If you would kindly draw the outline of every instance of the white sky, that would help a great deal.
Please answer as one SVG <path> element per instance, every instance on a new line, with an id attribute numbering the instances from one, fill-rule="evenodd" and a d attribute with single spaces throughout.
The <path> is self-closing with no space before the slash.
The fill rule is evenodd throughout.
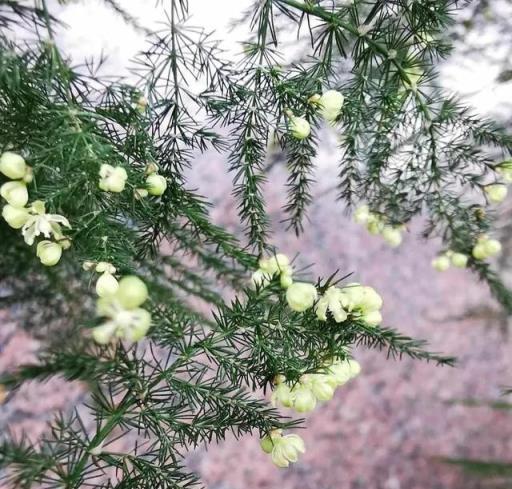
<path id="1" fill-rule="evenodd" d="M 59 33 L 59 37 L 65 50 L 77 61 L 104 53 L 108 56 L 107 73 L 114 75 L 128 75 L 129 60 L 144 46 L 144 36 L 125 23 L 121 17 L 116 14 L 100 0 L 68 0 L 68 4 L 63 6 L 55 5 L 61 19 L 68 27 Z M 484 53 L 476 59 L 455 56 L 444 65 L 442 70 L 443 82 L 447 88 L 467 97 L 470 103 L 479 113 L 502 116 L 510 113 L 510 107 L 506 104 L 512 100 L 512 83 L 497 84 L 496 79 L 501 66 L 494 60 L 504 55 L 493 47 L 492 53 Z M 238 42 L 246 39 L 247 33 L 240 30 L 231 33 L 227 27 L 230 21 L 239 16 L 250 4 L 252 0 L 189 0 L 191 17 L 191 23 L 217 32 L 214 38 L 222 40 L 224 49 L 238 51 Z M 120 4 L 145 26 L 154 27 L 161 20 L 165 18 L 162 5 L 165 0 L 157 5 L 156 0 L 119 0 Z M 496 39 L 496 34 L 488 29 L 482 32 L 476 30 L 471 41 L 483 46 Z M 504 9 L 508 8 L 510 12 L 504 11 L 504 15 L 512 14 L 512 5 L 505 3 Z M 504 45 L 503 50 L 511 47 Z"/>

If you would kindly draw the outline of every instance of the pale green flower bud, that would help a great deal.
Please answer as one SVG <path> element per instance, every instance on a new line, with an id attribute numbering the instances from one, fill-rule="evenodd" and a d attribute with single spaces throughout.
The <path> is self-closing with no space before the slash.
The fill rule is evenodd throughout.
<path id="1" fill-rule="evenodd" d="M 116 331 L 117 327 L 115 323 L 111 321 L 104 324 L 94 328 L 92 331 L 92 336 L 95 341 L 99 344 L 104 345 L 108 344 L 112 339 Z"/>
<path id="2" fill-rule="evenodd" d="M 101 261 L 103 262 L 98 262 L 95 267 L 95 271 L 99 273 L 102 273 L 107 272 L 111 274 L 112 274 L 116 273 L 116 269 L 113 265 L 108 262 L 105 262 Z"/>
<path id="3" fill-rule="evenodd" d="M 505 161 L 495 168 L 498 173 L 502 176 L 503 180 L 507 183 L 512 183 L 512 160 L 508 160 L 510 161 Z"/>
<path id="4" fill-rule="evenodd" d="M 3 153 L 0 157 L 0 172 L 10 179 L 15 180 L 21 179 L 25 176 L 26 172 L 27 166 L 23 157 L 15 153 L 7 151 Z"/>
<path id="5" fill-rule="evenodd" d="M 12 206 L 20 208 L 25 206 L 28 202 L 28 191 L 25 183 L 20 181 L 11 181 L 3 184 L 0 188 L 0 195 Z"/>
<path id="6" fill-rule="evenodd" d="M 358 208 L 355 211 L 353 216 L 354 220 L 356 223 L 365 225 L 368 223 L 371 214 L 368 206 L 367 205 L 363 205 Z"/>
<path id="7" fill-rule="evenodd" d="M 275 438 L 273 447 L 271 453 L 272 460 L 275 465 L 282 468 L 288 467 L 290 462 L 294 463 L 297 462 L 299 453 L 305 453 L 305 448 L 303 440 L 297 435 L 287 435 L 279 438 Z"/>
<path id="8" fill-rule="evenodd" d="M 291 275 L 286 274 L 282 273 L 280 277 L 280 283 L 282 288 L 287 288 L 291 285 L 293 284 L 293 279 Z"/>
<path id="9" fill-rule="evenodd" d="M 290 262 L 287 256 L 281 253 L 276 254 L 267 258 L 261 258 L 259 261 L 259 266 L 262 271 L 267 272 L 271 275 L 283 273 L 289 275 L 293 274 L 293 271 L 290 265 Z"/>
<path id="10" fill-rule="evenodd" d="M 112 274 L 106 271 L 98 278 L 96 285 L 96 292 L 99 297 L 105 297 L 114 295 L 117 291 L 119 287 L 119 284 L 117 280 Z"/>
<path id="11" fill-rule="evenodd" d="M 320 374 L 313 376 L 311 387 L 312 391 L 316 398 L 320 401 L 327 401 L 333 398 L 334 392 L 334 387 L 328 381 L 328 376 Z"/>
<path id="12" fill-rule="evenodd" d="M 343 307 L 345 297 L 341 289 L 334 287 L 329 287 L 322 297 L 318 301 L 315 308 L 316 315 L 320 321 L 327 321 L 327 311 L 330 311 L 335 321 L 338 323 L 345 321 L 348 316 Z"/>
<path id="13" fill-rule="evenodd" d="M 386 225 L 382 231 L 382 237 L 391 247 L 395 247 L 399 246 L 402 242 L 402 236 L 401 231 L 397 228 L 391 227 Z"/>
<path id="14" fill-rule="evenodd" d="M 155 173 L 159 172 L 159 168 L 157 164 L 153 162 L 150 162 L 146 167 L 145 173 L 148 175 Z"/>
<path id="15" fill-rule="evenodd" d="M 371 311 L 363 314 L 362 318 L 368 325 L 372 326 L 376 326 L 380 324 L 381 324 L 382 320 L 383 319 L 381 314 L 379 311 L 375 310 L 376 311 Z"/>
<path id="16" fill-rule="evenodd" d="M 269 455 L 272 451 L 274 447 L 274 443 L 271 437 L 267 435 L 260 440 L 260 446 L 263 451 Z"/>
<path id="17" fill-rule="evenodd" d="M 252 273 L 251 280 L 251 282 L 254 288 L 263 288 L 267 286 L 270 282 L 272 279 L 272 275 L 268 272 L 264 271 L 260 269 Z"/>
<path id="18" fill-rule="evenodd" d="M 366 226 L 369 233 L 373 235 L 377 235 L 381 233 L 384 229 L 384 225 L 382 221 L 379 216 L 374 214 L 370 214 L 367 221 Z"/>
<path id="19" fill-rule="evenodd" d="M 287 288 L 286 297 L 289 307 L 293 310 L 299 312 L 303 312 L 312 307 L 317 299 L 317 291 L 314 285 L 300 282 L 295 282 Z"/>
<path id="20" fill-rule="evenodd" d="M 148 296 L 148 289 L 144 282 L 136 276 L 125 276 L 119 282 L 119 286 L 116 297 L 122 306 L 128 309 L 135 309 L 145 302 Z"/>
<path id="21" fill-rule="evenodd" d="M 478 260 L 483 260 L 487 258 L 488 254 L 484 243 L 477 243 L 473 248 L 472 253 L 473 257 Z"/>
<path id="22" fill-rule="evenodd" d="M 10 226 L 15 229 L 21 229 L 25 224 L 28 220 L 30 215 L 27 209 L 23 207 L 15 207 L 11 205 L 7 204 L 2 208 L 2 216 L 8 224 Z"/>
<path id="23" fill-rule="evenodd" d="M 167 188 L 167 180 L 163 176 L 153 173 L 148 176 L 146 180 L 147 189 L 150 195 L 156 196 L 160 196 L 164 194 L 164 193 Z"/>
<path id="24" fill-rule="evenodd" d="M 309 136 L 311 132 L 311 128 L 309 122 L 305 119 L 300 117 L 292 116 L 290 118 L 290 130 L 293 137 L 299 140 L 303 140 Z"/>
<path id="25" fill-rule="evenodd" d="M 134 195 L 137 200 L 141 200 L 147 197 L 148 197 L 149 193 L 147 189 L 141 188 L 136 188 L 134 191 Z"/>
<path id="26" fill-rule="evenodd" d="M 133 342 L 141 341 L 140 340 L 145 337 L 151 325 L 151 314 L 143 308 L 137 308 L 129 311 L 131 316 L 129 325 L 124 328 L 123 327 L 124 339 Z"/>
<path id="27" fill-rule="evenodd" d="M 345 301 L 344 306 L 348 311 L 351 311 L 362 303 L 365 292 L 364 287 L 357 283 L 349 283 L 342 289 L 343 295 Z"/>
<path id="28" fill-rule="evenodd" d="M 448 270 L 450 266 L 450 258 L 445 255 L 440 255 L 433 259 L 431 263 L 433 268 L 438 271 L 442 272 Z"/>
<path id="29" fill-rule="evenodd" d="M 285 407 L 292 407 L 294 402 L 294 396 L 291 389 L 287 384 L 283 382 L 278 384 L 274 390 L 271 397 L 271 401 L 274 407 L 275 406 L 281 405 Z"/>
<path id="30" fill-rule="evenodd" d="M 488 185 L 484 187 L 484 191 L 485 191 L 490 202 L 497 204 L 503 202 L 507 195 L 508 191 L 506 185 L 502 184 L 491 184 L 493 185 Z"/>
<path id="31" fill-rule="evenodd" d="M 459 268 L 465 268 L 467 265 L 468 260 L 468 256 L 464 254 L 456 252 L 454 252 L 451 256 L 451 263 L 454 267 Z"/>
<path id="32" fill-rule="evenodd" d="M 300 413 L 304 413 L 312 411 L 316 406 L 316 398 L 311 389 L 311 386 L 302 384 L 300 384 L 291 390 L 294 397 L 294 401 L 293 406 L 296 411 Z"/>
<path id="33" fill-rule="evenodd" d="M 328 122 L 333 123 L 337 118 L 341 112 L 344 102 L 344 96 L 339 92 L 335 90 L 327 90 L 320 98 L 319 103 L 321 107 L 321 114 Z"/>
<path id="34" fill-rule="evenodd" d="M 357 361 L 353 360 L 346 360 L 344 361 L 336 360 L 333 364 L 328 367 L 328 371 L 327 380 L 331 385 L 336 386 L 340 386 L 344 384 L 359 374 L 361 370 L 361 366 Z"/>
<path id="35" fill-rule="evenodd" d="M 27 165 L 25 174 L 22 179 L 24 183 L 29 184 L 33 181 L 33 172 L 32 168 Z"/>
<path id="36" fill-rule="evenodd" d="M 483 244 L 487 255 L 492 257 L 497 255 L 501 253 L 502 247 L 501 243 L 497 240 L 493 239 L 488 239 Z"/>
<path id="37" fill-rule="evenodd" d="M 37 246 L 36 253 L 42 264 L 46 266 L 52 266 L 56 265 L 59 261 L 62 255 L 62 247 L 58 244 L 48 240 L 44 240 L 39 242 Z"/>
<path id="38" fill-rule="evenodd" d="M 361 302 L 358 304 L 360 309 L 364 312 L 370 312 L 379 310 L 383 306 L 383 301 L 380 295 L 371 287 L 365 286 L 363 289 L 363 296 Z"/>
<path id="39" fill-rule="evenodd" d="M 116 167 L 106 164 L 102 164 L 99 173 L 100 177 L 99 186 L 101 190 L 110 192 L 119 193 L 123 191 L 128 177 L 126 170 L 122 167 L 118 166 Z"/>

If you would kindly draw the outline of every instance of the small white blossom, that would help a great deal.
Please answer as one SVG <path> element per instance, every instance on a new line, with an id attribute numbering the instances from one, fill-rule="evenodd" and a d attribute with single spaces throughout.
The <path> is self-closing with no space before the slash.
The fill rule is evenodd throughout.
<path id="1" fill-rule="evenodd" d="M 36 237 L 42 235 L 47 238 L 53 237 L 56 239 L 62 239 L 63 235 L 62 234 L 61 225 L 71 228 L 69 221 L 63 216 L 56 214 L 46 214 L 44 201 L 35 201 L 29 208 L 30 215 L 22 229 L 22 234 L 26 243 L 29 245 L 33 244 Z"/>

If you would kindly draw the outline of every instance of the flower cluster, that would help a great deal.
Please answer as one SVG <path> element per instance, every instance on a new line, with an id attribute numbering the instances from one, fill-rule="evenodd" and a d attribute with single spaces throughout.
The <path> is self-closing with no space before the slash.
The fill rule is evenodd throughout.
<path id="1" fill-rule="evenodd" d="M 288 408 L 292 408 L 299 413 L 306 413 L 312 411 L 317 405 L 317 401 L 324 402 L 330 400 L 333 396 L 337 387 L 341 386 L 359 374 L 361 370 L 359 363 L 354 360 L 348 360 L 332 359 L 321 372 L 302 375 L 298 383 L 290 384 L 283 375 L 277 375 L 274 381 L 275 388 L 272 394 L 271 401 L 274 406 L 281 405 Z"/>
<path id="2" fill-rule="evenodd" d="M 139 188 L 135 191 L 138 198 L 143 198 L 149 195 L 155 196 L 159 196 L 163 195 L 167 188 L 167 180 L 162 176 L 158 174 L 159 167 L 154 163 L 147 164 L 146 171 L 147 176 L 146 181 L 146 188 Z"/>
<path id="3" fill-rule="evenodd" d="M 331 125 L 335 123 L 342 110 L 344 102 L 344 97 L 341 92 L 334 90 L 328 90 L 321 95 L 319 94 L 315 94 L 309 98 L 308 102 L 319 107 L 321 116 Z M 295 116 L 291 110 L 287 110 L 285 113 L 289 119 L 289 130 L 292 136 L 298 140 L 302 140 L 308 137 L 311 132 L 311 127 L 308 121 L 303 117 Z"/>
<path id="4" fill-rule="evenodd" d="M 119 166 L 114 167 L 108 164 L 102 164 L 99 173 L 100 178 L 99 183 L 99 188 L 104 191 L 108 192 L 119 193 L 124 190 L 128 179 L 128 175 L 126 171 L 123 167 Z M 135 188 L 135 196 L 139 199 L 147 197 L 148 195 L 157 196 L 163 195 L 167 188 L 167 180 L 162 176 L 158 174 L 158 166 L 153 163 L 147 164 L 145 188 Z"/>
<path id="5" fill-rule="evenodd" d="M 106 192 L 120 193 L 124 190 L 128 176 L 127 172 L 123 167 L 119 166 L 114 167 L 114 166 L 107 164 L 102 164 L 99 173 L 100 179 L 98 184 L 100 189 Z"/>
<path id="6" fill-rule="evenodd" d="M 440 254 L 432 260 L 432 267 L 438 271 L 442 272 L 447 270 L 451 265 L 457 268 L 466 268 L 469 257 L 462 253 L 451 250 L 449 250 L 441 254 Z"/>
<path id="7" fill-rule="evenodd" d="M 59 262 L 63 251 L 71 246 L 70 240 L 62 233 L 62 226 L 70 228 L 70 223 L 64 216 L 46 213 L 45 202 L 38 200 L 27 206 L 29 198 L 27 184 L 31 182 L 33 178 L 31 169 L 20 155 L 10 152 L 4 152 L 0 158 L 0 172 L 12 180 L 3 184 L 0 188 L 0 195 L 7 202 L 2 209 L 2 216 L 9 226 L 15 229 L 21 229 L 24 240 L 31 247 L 34 243 L 36 238 L 42 235 L 46 238 L 37 244 L 36 253 L 42 264 L 48 266 L 54 266 Z"/>
<path id="8" fill-rule="evenodd" d="M 293 463 L 297 462 L 299 454 L 305 452 L 305 446 L 301 437 L 295 434 L 285 435 L 282 434 L 282 429 L 271 430 L 270 434 L 261 439 L 260 444 L 261 447 L 264 452 L 270 454 L 273 462 L 277 467 L 285 468 L 289 466 L 290 462 Z"/>
<path id="9" fill-rule="evenodd" d="M 355 319 L 360 319 L 372 326 L 378 326 L 382 321 L 382 316 L 380 310 L 383 304 L 381 296 L 371 287 L 367 286 L 363 286 L 357 283 L 351 283 L 342 288 L 331 286 L 327 290 L 320 298 L 316 304 L 315 309 L 318 319 L 325 322 L 329 311 L 336 322 L 343 322 L 350 316 Z"/>
<path id="10" fill-rule="evenodd" d="M 113 266 L 105 262 L 101 262 L 96 265 L 96 271 L 102 274 L 96 285 L 96 290 L 99 296 L 97 303 L 97 314 L 107 319 L 103 324 L 93 329 L 92 334 L 95 341 L 100 344 L 107 344 L 117 338 L 135 342 L 145 337 L 151 325 L 151 313 L 140 307 L 148 297 L 148 289 L 142 280 L 135 276 L 124 276 L 118 283 L 113 275 L 116 271 Z"/>
<path id="11" fill-rule="evenodd" d="M 384 217 L 375 213 L 371 212 L 367 205 L 362 205 L 354 213 L 354 220 L 356 223 L 364 225 L 371 234 L 376 235 L 381 235 L 385 242 L 392 247 L 396 247 L 400 245 L 402 241 L 402 233 L 405 229 L 405 225 L 393 226 L 387 224 Z"/>
<path id="12" fill-rule="evenodd" d="M 487 235 L 481 235 L 478 239 L 472 250 L 473 257 L 477 260 L 484 260 L 488 258 L 496 256 L 500 254 L 502 249 L 502 245 L 498 240 L 489 238 Z"/>
<path id="13" fill-rule="evenodd" d="M 321 94 L 316 94 L 309 98 L 309 102 L 316 105 L 320 108 L 320 114 L 329 124 L 334 124 L 341 113 L 344 103 L 344 97 L 341 92 L 334 90 L 329 90 L 320 95 Z"/>
<path id="14" fill-rule="evenodd" d="M 289 119 L 289 130 L 292 136 L 297 139 L 300 140 L 306 139 L 310 135 L 311 131 L 311 127 L 309 123 L 305 118 L 301 117 L 295 116 L 291 110 L 287 110 L 286 113 Z"/>
<path id="15" fill-rule="evenodd" d="M 349 284 L 342 288 L 331 286 L 319 297 L 316 287 L 312 284 L 300 282 L 295 282 L 287 288 L 286 297 L 289 306 L 293 311 L 303 312 L 313 307 L 319 320 L 326 321 L 328 312 L 336 322 L 340 323 L 348 319 L 349 315 L 354 319 L 360 319 L 373 326 L 379 325 L 382 321 L 382 316 L 380 312 L 383 303 L 381 297 L 373 288 L 355 283 Z"/>
<path id="16" fill-rule="evenodd" d="M 286 255 L 279 253 L 267 258 L 261 258 L 258 263 L 259 267 L 258 270 L 253 273 L 251 278 L 252 284 L 256 287 L 264 287 L 268 285 L 275 276 L 279 276 L 281 286 L 284 288 L 288 288 L 293 282 L 293 270 L 290 261 Z"/>

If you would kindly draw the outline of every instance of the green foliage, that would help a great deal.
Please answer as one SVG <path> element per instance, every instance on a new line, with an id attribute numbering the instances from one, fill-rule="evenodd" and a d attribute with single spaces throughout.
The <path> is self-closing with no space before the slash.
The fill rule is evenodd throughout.
<path id="1" fill-rule="evenodd" d="M 489 214 L 464 198 L 467 186 L 480 191 L 493 166 L 486 152 L 490 145 L 506 152 L 511 140 L 490 123 L 471 116 L 464 107 L 435 88 L 434 61 L 449 51 L 444 41 L 423 42 L 421 35 L 438 35 L 449 24 L 455 3 L 442 0 L 423 2 L 357 2 L 334 8 L 332 2 L 256 1 L 247 18 L 252 34 L 239 64 L 227 63 L 212 36 L 187 24 L 187 1 L 170 0 L 165 29 L 148 35 L 148 45 L 136 59 L 137 86 L 100 77 L 95 63 L 73 66 L 52 36 L 56 22 L 43 0 L 32 7 L 25 2 L 0 0 L 0 93 L 0 149 L 22 153 L 35 174 L 29 188 L 30 200 L 44 200 L 48 212 L 65 216 L 72 224 L 66 235 L 72 244 L 56 267 L 44 268 L 19 233 L 0 221 L 2 305 L 19 305 L 27 321 L 46 341 L 38 363 L 20 367 L 0 380 L 7 389 L 56 376 L 85 382 L 91 391 L 85 407 L 57 417 L 41 444 L 6 436 L 0 447 L 0 463 L 13 487 L 188 487 L 198 482 L 182 466 L 183 456 L 195 445 L 223 440 L 227 433 L 264 435 L 274 429 L 300 427 L 301 421 L 285 417 L 262 397 L 279 373 L 296 382 L 306 373 L 319 372 L 332 357 L 347 359 L 356 345 L 385 351 L 393 359 L 404 356 L 451 365 L 454 359 L 425 351 L 423 343 L 389 329 L 369 325 L 352 315 L 342 323 L 319 321 L 312 309 L 300 314 L 291 310 L 276 278 L 264 289 L 245 286 L 262 253 L 273 253 L 263 191 L 268 143 L 275 142 L 285 153 L 289 172 L 286 211 L 290 228 L 300 233 L 311 197 L 314 161 L 321 134 L 321 120 L 309 98 L 326 86 L 340 88 L 346 98 L 345 108 L 335 126 L 341 136 L 339 196 L 349 204 L 366 198 L 372 209 L 399 225 L 426 209 L 431 219 L 426 235 L 442 234 L 447 246 L 468 253 L 476 237 L 490 226 Z M 95 313 L 94 273 L 81 268 L 87 262 L 110 262 L 120 275 L 137 274 L 148 285 L 152 325 L 147 340 L 133 346 L 120 341 L 104 346 L 95 345 L 89 334 L 100 322 Z M 227 157 L 248 245 L 210 221 L 208 201 L 188 188 L 184 173 L 196 154 L 213 148 Z M 310 36 L 312 57 L 287 67 L 280 62 L 279 43 L 282 22 L 293 23 Z M 123 167 L 129 178 L 122 193 L 103 192 L 97 185 L 102 164 Z M 140 198 L 148 166 L 155 163 L 168 183 L 162 198 Z M 510 295 L 487 264 L 470 262 L 510 310 Z M 299 141 L 289 133 L 289 111 L 311 122 L 312 136 Z M 9 30 L 24 25 L 28 42 L 10 40 Z M 117 1 L 106 2 L 128 22 L 136 23 Z M 111 444 L 123 437 L 126 454 L 113 449 Z M 332 279 L 316 283 L 322 293 Z M 339 73 L 348 63 L 351 72 L 343 78 Z M 224 292 L 235 296 L 228 304 Z"/>

